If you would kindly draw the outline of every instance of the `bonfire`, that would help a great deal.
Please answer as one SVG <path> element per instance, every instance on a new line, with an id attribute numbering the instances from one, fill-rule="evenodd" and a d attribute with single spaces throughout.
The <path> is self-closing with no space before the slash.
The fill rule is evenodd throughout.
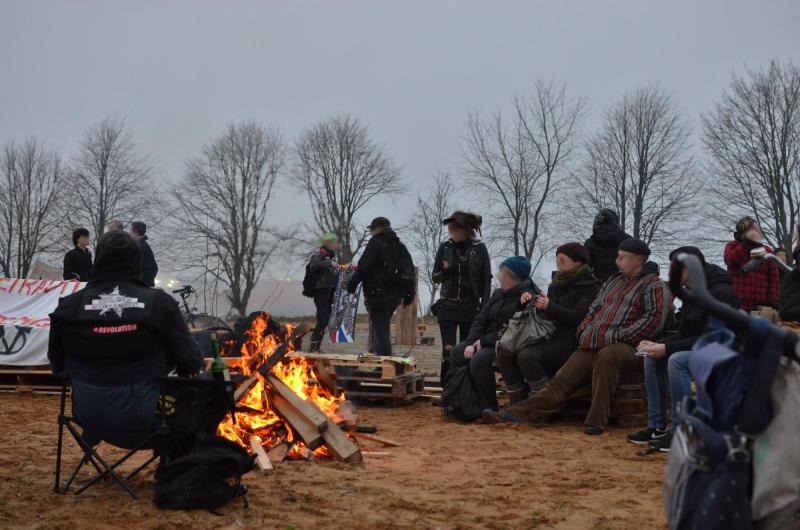
<path id="1" fill-rule="evenodd" d="M 272 331 L 283 326 L 275 326 L 268 313 L 260 313 L 246 332 L 239 352 L 232 352 L 230 342 L 227 346 L 228 364 L 232 372 L 239 372 L 250 379 L 250 386 L 238 397 L 235 420 L 229 412 L 217 427 L 217 434 L 235 442 L 250 450 L 257 451 L 259 445 L 268 451 L 285 446 L 286 459 L 303 459 L 311 457 L 320 458 L 342 457 L 339 453 L 330 449 L 335 440 L 328 440 L 332 435 L 347 439 L 336 425 L 345 422 L 351 416 L 350 405 L 343 391 L 330 384 L 325 386 L 320 380 L 330 380 L 330 374 L 319 373 L 326 368 L 312 360 L 296 355 L 291 341 L 282 342 L 295 330 L 294 326 L 286 325 L 286 337 L 281 337 Z M 264 374 L 264 364 L 277 349 L 288 345 L 287 355 Z M 321 421 L 314 422 L 315 408 L 324 415 Z M 289 390 L 296 396 L 288 395 Z"/>

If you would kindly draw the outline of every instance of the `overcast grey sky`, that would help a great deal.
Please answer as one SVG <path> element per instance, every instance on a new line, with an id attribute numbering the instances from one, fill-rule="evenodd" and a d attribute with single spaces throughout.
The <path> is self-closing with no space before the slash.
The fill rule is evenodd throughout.
<path id="1" fill-rule="evenodd" d="M 614 1 L 355 1 L 128 1 L 2 0 L 0 7 L 0 143 L 36 134 L 69 156 L 83 128 L 110 113 L 125 115 L 142 149 L 158 160 L 161 179 L 173 181 L 183 172 L 183 162 L 229 122 L 251 118 L 282 129 L 289 139 L 319 119 L 346 111 L 362 119 L 402 167 L 409 194 L 370 205 L 362 220 L 385 213 L 402 225 L 418 191 L 436 168 L 457 169 L 465 116 L 469 111 L 491 112 L 507 104 L 512 93 L 529 89 L 537 76 L 566 81 L 574 92 L 586 94 L 593 115 L 624 91 L 654 80 L 673 90 L 693 121 L 719 97 L 732 71 L 761 66 L 773 57 L 797 61 L 800 57 L 800 0 Z M 298 220 L 309 207 L 284 181 L 276 197 L 273 222 L 285 225 Z M 481 199 L 475 196 L 461 205 L 481 210 Z"/>

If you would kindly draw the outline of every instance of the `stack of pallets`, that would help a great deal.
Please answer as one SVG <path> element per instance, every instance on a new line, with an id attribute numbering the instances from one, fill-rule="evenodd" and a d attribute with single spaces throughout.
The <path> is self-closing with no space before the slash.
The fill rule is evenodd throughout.
<path id="1" fill-rule="evenodd" d="M 299 356 L 322 361 L 336 374 L 336 385 L 346 391 L 349 399 L 364 401 L 381 401 L 392 406 L 410 402 L 421 395 L 424 390 L 424 376 L 417 368 L 416 361 L 410 358 L 398 357 L 384 357 L 368 354 L 307 354 L 298 352 L 288 356 Z"/>
<path id="2" fill-rule="evenodd" d="M 62 385 L 60 381 L 53 376 L 49 365 L 26 367 L 0 365 L 0 391 L 7 392 L 26 392 L 49 393 L 57 393 L 61 391 Z"/>

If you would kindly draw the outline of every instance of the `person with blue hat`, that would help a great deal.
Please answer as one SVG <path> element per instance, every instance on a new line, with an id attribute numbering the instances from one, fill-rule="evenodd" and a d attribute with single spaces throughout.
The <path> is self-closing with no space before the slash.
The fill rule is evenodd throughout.
<path id="1" fill-rule="evenodd" d="M 496 276 L 500 287 L 493 292 L 488 302 L 484 304 L 473 323 L 467 340 L 456 345 L 450 353 L 450 367 L 454 373 L 458 367 L 469 365 L 470 373 L 486 409 L 497 410 L 496 385 L 493 364 L 495 360 L 495 346 L 503 330 L 514 313 L 523 309 L 536 296 L 542 292 L 530 277 L 532 267 L 529 259 L 523 256 L 513 256 L 502 261 Z"/>

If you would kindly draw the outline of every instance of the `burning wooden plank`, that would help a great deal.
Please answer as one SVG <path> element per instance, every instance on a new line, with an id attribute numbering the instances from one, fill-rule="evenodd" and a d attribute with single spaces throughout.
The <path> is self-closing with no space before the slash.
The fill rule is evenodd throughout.
<path id="1" fill-rule="evenodd" d="M 257 372 L 241 383 L 234 393 L 234 402 L 238 403 L 257 382 L 260 376 L 264 378 L 272 369 L 289 351 L 295 341 L 299 340 L 311 330 L 311 324 L 307 322 L 303 322 L 296 327 L 288 338 L 280 344 L 258 368 Z"/>
<path id="2" fill-rule="evenodd" d="M 272 390 L 290 403 L 298 411 L 313 425 L 317 427 L 319 432 L 325 431 L 328 425 L 328 418 L 318 407 L 309 401 L 302 398 L 293 391 L 292 389 L 276 376 L 271 374 L 266 376 L 266 380 Z"/>
<path id="3" fill-rule="evenodd" d="M 353 435 L 359 438 L 376 442 L 382 445 L 390 447 L 399 447 L 402 445 L 400 443 L 373 434 L 357 432 L 354 432 Z"/>
<path id="4" fill-rule="evenodd" d="M 350 463 L 360 463 L 363 459 L 359 448 L 330 418 L 328 421 L 328 427 L 322 434 L 325 443 L 332 453 L 338 460 Z"/>
<path id="5" fill-rule="evenodd" d="M 264 473 L 273 469 L 273 467 L 263 447 L 261 439 L 257 436 L 250 436 L 250 445 L 254 455 L 256 455 L 256 459 L 255 461 L 262 473 Z"/>
<path id="6" fill-rule="evenodd" d="M 312 450 L 322 445 L 324 441 L 319 429 L 307 418 L 287 400 L 277 393 L 270 393 L 270 403 L 273 409 L 292 429 L 295 434 Z"/>
<path id="7" fill-rule="evenodd" d="M 269 458 L 271 462 L 282 462 L 286 457 L 288 453 L 289 449 L 288 444 L 284 443 L 280 443 L 274 447 L 267 453 L 267 457 Z"/>

